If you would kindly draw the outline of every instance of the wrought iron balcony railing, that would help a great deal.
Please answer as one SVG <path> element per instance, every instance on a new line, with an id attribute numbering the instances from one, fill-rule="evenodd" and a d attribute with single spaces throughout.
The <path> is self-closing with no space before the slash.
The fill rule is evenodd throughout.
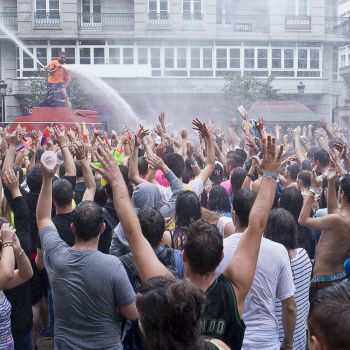
<path id="1" fill-rule="evenodd" d="M 0 23 L 12 28 L 17 26 L 17 13 L 7 12 L 0 12 Z"/>
<path id="2" fill-rule="evenodd" d="M 260 15 L 234 15 L 230 16 L 222 15 L 218 15 L 217 18 L 217 30 L 222 31 L 247 32 L 269 32 L 269 25 L 266 16 Z"/>
<path id="3" fill-rule="evenodd" d="M 59 28 L 61 27 L 61 23 L 60 14 L 58 11 L 52 11 L 48 12 L 42 11 L 38 11 L 34 13 L 34 27 L 37 28 L 46 28 L 50 29 L 51 28 Z"/>
<path id="4" fill-rule="evenodd" d="M 95 14 L 87 13 L 78 13 L 78 26 L 80 31 L 134 31 L 135 25 L 135 17 L 133 13 L 93 13 Z"/>
<path id="5" fill-rule="evenodd" d="M 160 12 L 162 13 L 149 12 L 148 17 L 148 29 L 168 29 L 169 27 L 169 13 L 166 11 Z"/>
<path id="6" fill-rule="evenodd" d="M 328 33 L 344 35 L 350 35 L 350 17 L 326 17 L 325 22 L 325 32 Z"/>

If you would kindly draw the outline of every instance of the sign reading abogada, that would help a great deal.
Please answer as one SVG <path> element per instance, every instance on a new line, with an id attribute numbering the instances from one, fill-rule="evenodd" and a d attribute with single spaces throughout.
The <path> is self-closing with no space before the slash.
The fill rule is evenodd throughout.
<path id="1" fill-rule="evenodd" d="M 285 29 L 288 30 L 302 31 L 305 30 L 311 30 L 311 17 L 309 16 L 286 16 L 285 21 Z"/>

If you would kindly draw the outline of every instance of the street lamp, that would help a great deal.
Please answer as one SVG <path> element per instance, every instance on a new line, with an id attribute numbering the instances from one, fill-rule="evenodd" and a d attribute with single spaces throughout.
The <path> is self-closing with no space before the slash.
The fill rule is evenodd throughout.
<path id="1" fill-rule="evenodd" d="M 2 109 L 1 122 L 2 122 L 6 121 L 5 106 L 5 98 L 7 94 L 6 93 L 8 85 L 2 80 L 0 80 L 0 94 L 2 98 Z"/>
<path id="2" fill-rule="evenodd" d="M 305 89 L 306 86 L 302 83 L 304 82 L 300 82 L 297 86 L 299 99 L 301 100 L 304 95 Z"/>

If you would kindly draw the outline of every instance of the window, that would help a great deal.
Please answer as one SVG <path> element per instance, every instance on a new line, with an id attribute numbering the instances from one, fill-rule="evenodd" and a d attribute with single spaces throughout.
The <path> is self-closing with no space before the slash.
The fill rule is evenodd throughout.
<path id="1" fill-rule="evenodd" d="M 186 61 L 186 48 L 178 48 L 177 51 L 177 68 L 184 68 L 184 70 L 187 66 Z"/>
<path id="2" fill-rule="evenodd" d="M 183 0 L 183 18 L 186 19 L 201 19 L 202 15 L 202 0 Z"/>
<path id="3" fill-rule="evenodd" d="M 298 68 L 301 69 L 305 69 L 309 68 L 307 67 L 308 53 L 307 55 L 308 50 L 306 49 L 298 49 Z"/>
<path id="4" fill-rule="evenodd" d="M 106 63 L 104 61 L 104 48 L 94 48 L 94 64 L 102 64 Z"/>
<path id="5" fill-rule="evenodd" d="M 36 51 L 36 55 L 37 59 L 42 63 L 40 64 L 46 65 L 47 63 L 47 48 L 37 48 Z"/>
<path id="6" fill-rule="evenodd" d="M 151 64 L 153 69 L 159 69 L 160 67 L 160 48 L 151 48 Z"/>
<path id="7" fill-rule="evenodd" d="M 89 48 L 80 48 L 80 64 L 91 64 L 91 49 Z"/>
<path id="8" fill-rule="evenodd" d="M 309 7 L 308 0 L 288 0 L 287 3 L 287 14 L 291 16 L 308 16 L 309 14 Z"/>
<path id="9" fill-rule="evenodd" d="M 47 18 L 48 15 L 49 17 L 50 18 L 59 18 L 59 0 L 36 0 L 36 14 L 37 18 Z"/>
<path id="10" fill-rule="evenodd" d="M 320 68 L 320 64 L 319 59 L 320 53 L 318 49 L 310 49 L 310 69 L 318 69 Z"/>
<path id="11" fill-rule="evenodd" d="M 191 68 L 200 68 L 200 48 L 191 48 Z"/>
<path id="12" fill-rule="evenodd" d="M 112 64 L 120 64 L 120 48 L 109 48 L 109 63 Z"/>
<path id="13" fill-rule="evenodd" d="M 83 15 L 82 20 L 83 18 L 83 23 L 101 23 L 101 0 L 82 0 L 82 11 Z"/>
<path id="14" fill-rule="evenodd" d="M 282 50 L 280 49 L 272 49 L 272 67 L 273 69 L 277 69 L 282 68 Z"/>
<path id="15" fill-rule="evenodd" d="M 168 0 L 149 0 L 149 18 L 152 19 L 168 19 Z"/>
<path id="16" fill-rule="evenodd" d="M 164 53 L 164 64 L 165 68 L 174 68 L 174 49 L 172 48 L 165 48 Z"/>
<path id="17" fill-rule="evenodd" d="M 346 55 L 344 54 L 345 55 L 341 55 L 340 58 L 340 67 L 345 67 L 346 63 Z"/>
<path id="18" fill-rule="evenodd" d="M 294 67 L 294 50 L 292 49 L 284 49 L 284 68 L 287 69 L 293 69 Z"/>
<path id="19" fill-rule="evenodd" d="M 267 49 L 258 49 L 257 60 L 257 68 L 263 68 L 261 69 L 267 68 L 268 60 L 268 56 Z"/>
<path id="20" fill-rule="evenodd" d="M 34 62 L 32 58 L 25 52 L 23 50 L 23 68 L 34 68 Z M 28 48 L 28 49 L 32 54 L 33 52 L 33 48 Z"/>
<path id="21" fill-rule="evenodd" d="M 244 49 L 244 68 L 254 68 L 255 54 L 255 50 L 253 49 Z"/>
<path id="22" fill-rule="evenodd" d="M 132 48 L 123 48 L 123 64 L 134 64 L 134 49 Z"/>
<path id="23" fill-rule="evenodd" d="M 146 48 L 139 48 L 138 51 L 138 64 L 148 64 L 148 49 Z"/>
<path id="24" fill-rule="evenodd" d="M 230 68 L 237 69 L 241 68 L 240 67 L 240 49 L 238 48 L 234 48 L 236 49 L 230 49 Z"/>
<path id="25" fill-rule="evenodd" d="M 216 67 L 220 69 L 221 68 L 227 68 L 227 49 L 225 48 L 217 48 L 216 51 Z"/>
<path id="26" fill-rule="evenodd" d="M 232 22 L 232 7 L 233 1 L 231 0 L 217 0 L 216 8 L 217 10 L 217 24 L 231 24 Z"/>
<path id="27" fill-rule="evenodd" d="M 203 48 L 203 68 L 212 68 L 212 49 L 210 48 Z"/>

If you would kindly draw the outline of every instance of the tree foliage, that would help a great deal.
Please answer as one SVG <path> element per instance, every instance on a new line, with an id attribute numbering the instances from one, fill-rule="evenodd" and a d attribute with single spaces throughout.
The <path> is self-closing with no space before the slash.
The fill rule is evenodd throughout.
<path id="1" fill-rule="evenodd" d="M 29 87 L 31 95 L 26 97 L 24 100 L 25 107 L 30 110 L 34 107 L 38 107 L 41 101 L 42 101 L 47 89 L 47 72 L 36 72 L 33 79 L 30 82 Z M 92 100 L 79 85 L 79 83 L 73 78 L 70 85 L 70 100 L 73 109 L 94 110 L 95 106 Z"/>
<path id="2" fill-rule="evenodd" d="M 228 99 L 229 104 L 229 108 L 235 110 L 240 105 L 246 106 L 254 102 L 258 101 L 262 101 L 281 100 L 282 98 L 279 94 L 279 90 L 272 87 L 272 83 L 275 77 L 270 77 L 265 80 L 255 78 L 251 75 L 244 75 L 243 77 L 240 75 L 230 75 L 225 78 L 225 82 L 224 91 Z"/>

